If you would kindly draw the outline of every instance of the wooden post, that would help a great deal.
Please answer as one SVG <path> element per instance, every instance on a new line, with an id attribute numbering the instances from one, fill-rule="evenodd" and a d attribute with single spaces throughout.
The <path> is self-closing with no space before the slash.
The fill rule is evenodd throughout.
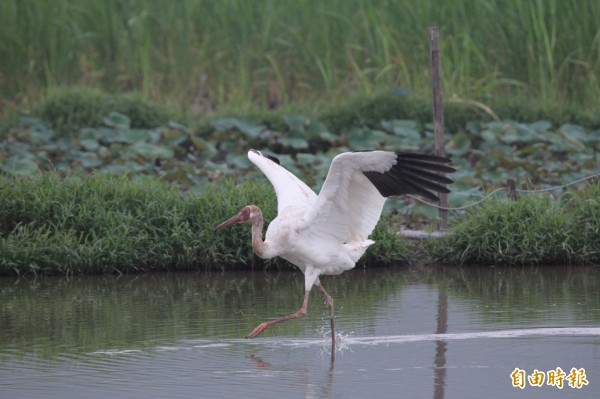
<path id="1" fill-rule="evenodd" d="M 439 45 L 439 31 L 438 27 L 429 27 L 430 51 L 430 65 L 432 80 L 433 108 L 434 129 L 435 139 L 435 154 L 439 156 L 445 156 L 444 124 L 443 113 L 442 94 L 440 70 Z M 448 208 L 447 197 L 445 193 L 438 193 L 440 200 L 440 204 L 439 214 L 441 221 L 439 226 L 440 230 L 448 230 L 448 213 L 446 209 L 441 208 Z"/>
<path id="2" fill-rule="evenodd" d="M 507 188 L 508 196 L 511 200 L 516 201 L 517 199 L 516 187 L 515 182 L 513 179 L 508 179 L 507 182 Z"/>

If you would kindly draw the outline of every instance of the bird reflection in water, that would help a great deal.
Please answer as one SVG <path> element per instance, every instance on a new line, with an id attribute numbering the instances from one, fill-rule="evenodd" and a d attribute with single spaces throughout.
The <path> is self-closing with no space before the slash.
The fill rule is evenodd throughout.
<path id="1" fill-rule="evenodd" d="M 313 398 L 317 397 L 322 398 L 330 398 L 332 395 L 332 391 L 334 379 L 334 355 L 332 352 L 330 366 L 327 370 L 325 379 L 318 393 L 313 389 L 320 386 L 311 378 L 315 371 L 303 368 L 286 371 L 292 371 L 296 374 L 300 375 L 302 380 L 302 385 L 304 388 L 304 398 Z M 257 369 L 263 371 L 282 370 L 279 368 L 275 368 L 269 363 L 254 355 L 248 356 L 248 358 L 252 366 Z"/>

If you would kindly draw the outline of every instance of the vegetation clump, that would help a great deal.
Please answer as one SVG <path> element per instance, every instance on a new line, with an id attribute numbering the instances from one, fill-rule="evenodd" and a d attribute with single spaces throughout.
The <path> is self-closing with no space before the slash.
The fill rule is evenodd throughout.
<path id="1" fill-rule="evenodd" d="M 42 103 L 40 107 L 39 114 L 54 129 L 58 132 L 64 135 L 73 135 L 82 127 L 98 126 L 102 124 L 103 118 L 110 112 L 109 97 L 104 91 L 82 87 L 76 89 L 62 88 L 49 93 L 47 97 Z"/>
<path id="2" fill-rule="evenodd" d="M 450 263 L 519 265 L 530 264 L 576 264 L 600 262 L 600 184 L 595 183 L 576 195 L 570 192 L 555 200 L 547 196 L 524 196 L 515 201 L 496 198 L 484 202 L 481 206 L 470 211 L 454 225 L 446 236 L 432 244 L 434 257 Z"/>
<path id="3" fill-rule="evenodd" d="M 138 94 L 132 94 L 112 96 L 101 90 L 85 87 L 63 87 L 49 92 L 45 99 L 41 102 L 38 113 L 41 118 L 48 123 L 50 127 L 62 136 L 76 137 L 81 129 L 102 126 L 107 115 L 114 111 L 129 117 L 131 128 L 141 128 L 146 129 L 158 127 L 169 121 L 170 113 L 166 108 L 153 104 Z"/>

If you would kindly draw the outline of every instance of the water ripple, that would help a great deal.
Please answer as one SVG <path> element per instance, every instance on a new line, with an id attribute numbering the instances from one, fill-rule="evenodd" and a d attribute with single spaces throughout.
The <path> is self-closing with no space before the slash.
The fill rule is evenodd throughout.
<path id="1" fill-rule="evenodd" d="M 342 350 L 352 346 L 384 345 L 429 341 L 448 341 L 478 339 L 501 339 L 534 336 L 600 336 L 600 327 L 561 327 L 559 328 L 536 328 L 457 333 L 371 336 L 354 336 L 350 334 L 340 333 L 336 334 L 338 348 Z M 150 352 L 168 352 L 198 350 L 207 350 L 227 348 L 238 346 L 285 347 L 295 347 L 300 348 L 318 346 L 330 346 L 330 336 L 321 336 L 317 338 L 302 338 L 276 337 L 252 339 L 228 339 L 218 340 L 198 339 L 182 341 L 172 346 L 160 346 L 150 350 Z M 138 355 L 144 353 L 140 350 L 126 349 L 111 349 L 89 353 L 93 355 L 104 355 L 112 357 Z"/>
<path id="2" fill-rule="evenodd" d="M 511 338 L 531 336 L 600 336 L 600 328 L 590 327 L 565 327 L 561 328 L 538 328 L 522 329 L 461 333 L 432 334 L 416 335 L 397 335 L 364 337 L 347 337 L 348 344 L 376 345 L 380 344 L 399 343 L 425 341 L 446 341 L 472 339 L 493 338 Z"/>

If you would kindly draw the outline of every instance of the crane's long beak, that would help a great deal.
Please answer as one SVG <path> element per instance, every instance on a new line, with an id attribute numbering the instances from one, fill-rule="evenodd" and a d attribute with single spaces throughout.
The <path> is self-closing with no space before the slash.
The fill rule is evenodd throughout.
<path id="1" fill-rule="evenodd" d="M 234 224 L 242 222 L 242 216 L 240 212 L 229 219 L 216 226 L 214 229 L 214 232 L 218 231 L 224 228 Z"/>

